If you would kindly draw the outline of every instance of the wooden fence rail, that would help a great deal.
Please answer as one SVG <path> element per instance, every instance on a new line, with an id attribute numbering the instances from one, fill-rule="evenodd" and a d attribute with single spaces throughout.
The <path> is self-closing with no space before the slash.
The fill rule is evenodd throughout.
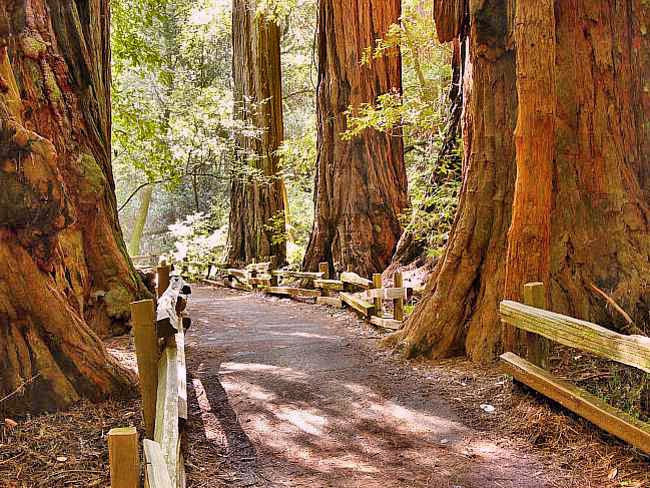
<path id="1" fill-rule="evenodd" d="M 646 373 L 650 372 L 650 338 L 642 336 L 631 336 L 620 334 L 595 324 L 528 305 L 510 301 L 505 301 L 500 304 L 500 315 L 503 322 L 527 332 L 536 334 L 546 339 L 642 370 Z M 650 424 L 645 423 L 609 405 L 599 398 L 573 385 L 554 377 L 551 373 L 510 351 L 500 356 L 505 369 L 517 380 L 551 399 L 609 433 L 631 444 L 646 453 L 650 455 Z M 530 359 L 538 364 L 546 362 L 539 357 L 539 350 L 533 347 Z"/>
<path id="2" fill-rule="evenodd" d="M 171 267 L 163 263 L 158 268 L 158 305 L 156 313 L 153 299 L 131 303 L 134 338 L 139 374 L 145 432 L 143 447 L 145 462 L 145 478 L 149 488 L 184 488 L 186 484 L 184 463 L 180 443 L 181 419 L 187 419 L 187 383 L 185 357 L 184 325 L 188 325 L 188 319 L 181 316 L 191 290 L 180 276 L 170 276 Z M 139 466 L 136 485 L 132 481 L 124 482 L 126 476 L 125 457 L 116 455 L 111 458 L 111 488 L 138 488 L 139 478 Z M 117 430 L 108 443 L 127 442 L 119 436 L 123 430 Z M 137 459 L 137 447 L 134 453 Z"/>
<path id="3" fill-rule="evenodd" d="M 266 262 L 251 264 L 242 269 L 235 268 L 224 265 L 210 264 L 205 275 L 200 272 L 201 280 L 211 285 L 224 286 L 245 291 L 260 291 L 272 295 L 303 299 L 317 299 L 315 303 L 340 308 L 346 306 L 355 311 L 375 326 L 395 331 L 402 327 L 405 319 L 404 305 L 412 297 L 412 289 L 403 286 L 403 278 L 400 272 L 395 273 L 393 286 L 384 288 L 380 274 L 374 275 L 372 280 L 364 278 L 355 273 L 349 271 L 341 273 L 339 279 L 332 279 L 328 263 L 320 263 L 318 272 L 273 269 L 273 259 Z M 383 305 L 387 301 L 392 302 L 392 314 L 387 314 Z M 219 275 L 224 276 L 223 280 L 218 279 Z M 199 267 L 198 263 L 193 263 L 194 267 Z"/>

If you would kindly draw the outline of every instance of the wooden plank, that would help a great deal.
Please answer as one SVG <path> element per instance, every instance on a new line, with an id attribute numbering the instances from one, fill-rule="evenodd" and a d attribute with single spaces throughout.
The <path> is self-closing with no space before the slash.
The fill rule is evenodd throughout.
<path id="1" fill-rule="evenodd" d="M 269 287 L 271 286 L 271 275 L 260 275 L 254 278 L 249 278 L 248 282 L 252 285 L 255 285 Z"/>
<path id="2" fill-rule="evenodd" d="M 226 270 L 226 273 L 230 276 L 234 277 L 241 281 L 245 282 L 249 279 L 249 274 L 246 270 L 236 269 L 231 268 Z"/>
<path id="3" fill-rule="evenodd" d="M 252 287 L 249 285 L 236 281 L 231 281 L 227 283 L 230 288 L 237 289 L 243 291 L 253 291 Z"/>
<path id="4" fill-rule="evenodd" d="M 319 297 L 321 293 L 317 290 L 305 289 L 293 287 L 269 287 L 264 289 L 265 292 L 269 294 L 295 297 L 312 298 Z"/>
<path id="5" fill-rule="evenodd" d="M 573 385 L 558 379 L 548 372 L 512 353 L 505 353 L 501 357 L 504 367 L 514 378 L 560 404 L 564 407 L 588 420 L 598 427 L 638 448 L 647 454 L 650 454 L 650 425 L 640 421 L 607 404 L 600 399 L 580 389 Z"/>
<path id="6" fill-rule="evenodd" d="M 285 278 L 306 279 L 312 279 L 310 280 L 319 279 L 323 279 L 325 273 L 319 272 L 300 272 L 277 270 L 271 271 L 271 275 Z"/>
<path id="7" fill-rule="evenodd" d="M 407 299 L 408 295 L 408 290 L 405 288 L 376 288 L 365 291 L 366 296 L 370 299 L 393 300 L 398 298 Z"/>
<path id="8" fill-rule="evenodd" d="M 156 412 L 156 403 L 158 383 L 158 365 L 160 355 L 155 321 L 154 300 L 144 300 L 131 303 L 130 307 L 133 326 L 133 332 L 139 376 L 139 384 L 142 400 L 143 417 L 145 425 L 145 434 L 147 438 L 153 438 Z"/>
<path id="9" fill-rule="evenodd" d="M 185 350 L 185 334 L 182 326 L 175 338 L 177 347 L 178 381 L 178 417 L 188 421 L 187 381 L 187 374 Z"/>
<path id="10" fill-rule="evenodd" d="M 147 480 L 150 488 L 173 488 L 173 486 L 167 468 L 160 444 L 151 440 L 145 439 L 143 442 L 143 448 L 145 459 Z"/>
<path id="11" fill-rule="evenodd" d="M 170 480 L 176 480 L 178 460 L 177 451 L 177 445 L 179 441 L 179 421 L 178 386 L 178 353 L 175 345 L 168 345 L 163 352 L 159 366 L 156 420 L 154 440 L 160 444 L 167 467 Z"/>
<path id="12" fill-rule="evenodd" d="M 108 436 L 109 458 L 111 488 L 138 488 L 140 480 L 140 467 L 139 458 L 138 435 L 136 428 L 132 427 L 110 429 Z"/>
<path id="13" fill-rule="evenodd" d="M 640 369 L 650 374 L 650 338 L 643 336 L 629 336 L 620 334 L 595 324 L 541 309 L 510 301 L 503 301 L 500 305 L 500 314 L 503 321 L 528 332 L 535 333 L 566 346 L 581 350 Z"/>
<path id="14" fill-rule="evenodd" d="M 370 289 L 372 286 L 372 281 L 364 278 L 355 273 L 349 272 L 341 273 L 340 279 L 343 283 L 350 284 L 366 289 Z"/>
<path id="15" fill-rule="evenodd" d="M 376 316 L 372 316 L 370 319 L 370 323 L 376 326 L 387 329 L 392 330 L 399 330 L 403 327 L 403 322 L 397 321 L 391 318 L 380 317 Z"/>
<path id="16" fill-rule="evenodd" d="M 341 293 L 340 297 L 342 301 L 365 317 L 365 318 L 369 318 L 373 315 L 375 310 L 374 305 L 365 301 L 361 298 L 352 294 L 348 293 Z"/>
<path id="17" fill-rule="evenodd" d="M 343 303 L 341 299 L 340 298 L 330 297 L 317 297 L 316 299 L 316 303 L 320 305 L 330 306 L 332 307 L 339 308 L 343 308 Z"/>
<path id="18" fill-rule="evenodd" d="M 335 291 L 342 291 L 344 287 L 343 281 L 335 280 L 317 279 L 319 280 L 314 280 L 314 287 L 316 288 Z"/>
<path id="19" fill-rule="evenodd" d="M 270 268 L 271 264 L 270 262 L 265 262 L 261 263 L 252 263 L 248 265 L 247 265 L 245 269 L 249 271 L 255 271 L 259 273 L 268 273 Z"/>

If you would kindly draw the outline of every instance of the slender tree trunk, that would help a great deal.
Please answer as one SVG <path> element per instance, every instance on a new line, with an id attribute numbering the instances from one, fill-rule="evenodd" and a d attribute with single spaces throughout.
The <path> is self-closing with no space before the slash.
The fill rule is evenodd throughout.
<path id="1" fill-rule="evenodd" d="M 649 14 L 639 0 L 569 0 L 555 3 L 555 74 L 556 105 L 552 181 L 553 204 L 550 213 L 550 307 L 554 310 L 599 323 L 620 326 L 624 321 L 610 314 L 602 298 L 593 292 L 593 285 L 605 291 L 631 314 L 637 325 L 646 325 L 650 300 L 645 278 L 650 274 L 650 217 L 644 193 L 648 188 L 648 148 L 650 133 L 647 112 L 650 94 L 643 88 L 650 76 L 648 53 L 650 41 L 641 32 Z M 469 55 L 464 75 L 465 91 L 464 144 L 465 148 L 464 179 L 459 210 L 446 254 L 430 281 L 428 294 L 406 325 L 405 330 L 391 339 L 403 343 L 407 353 L 443 357 L 465 352 L 473 359 L 486 361 L 502 350 L 501 331 L 496 307 L 505 294 L 505 265 L 507 258 L 507 230 L 523 228 L 522 222 L 511 222 L 516 173 L 515 124 L 518 115 L 515 49 L 531 49 L 519 43 L 527 41 L 512 37 L 515 31 L 511 21 L 516 5 L 514 0 L 477 1 L 470 10 L 465 0 L 449 1 L 436 0 L 437 24 L 441 38 L 448 41 L 467 32 Z M 514 259 L 511 268 L 513 289 L 523 285 L 528 270 L 516 269 Z M 547 159 L 548 141 L 538 134 L 528 135 L 530 145 L 540 142 Z M 523 124 L 530 113 L 525 101 L 519 116 Z M 542 120 L 548 115 L 548 100 L 541 105 Z M 524 218 L 520 208 L 515 207 L 516 219 Z M 534 181 L 529 184 L 546 186 L 546 181 Z M 547 207 L 548 201 L 543 198 L 540 204 Z M 548 62 L 547 52 L 540 62 Z"/>
<path id="2" fill-rule="evenodd" d="M 149 185 L 143 189 L 140 202 L 140 205 L 129 243 L 129 254 L 132 256 L 140 255 L 141 243 L 143 232 L 147 222 L 154 188 L 153 184 Z"/>
<path id="3" fill-rule="evenodd" d="M 9 412 L 55 410 L 83 397 L 95 399 L 131 391 L 131 378 L 106 351 L 94 329 L 106 333 L 124 325 L 129 318 L 129 302 L 146 293 L 127 256 L 118 222 L 110 160 L 110 85 L 109 14 L 107 1 L 8 0 L 0 11 L 0 186 L 3 190 L 0 196 L 0 398 L 34 378 L 29 386 L 1 406 Z"/>
<path id="4" fill-rule="evenodd" d="M 231 205 L 229 225 L 229 262 L 245 262 L 275 255 L 281 264 L 286 260 L 286 224 L 285 217 L 284 184 L 279 171 L 279 158 L 277 152 L 284 138 L 280 52 L 280 29 L 276 23 L 256 13 L 256 0 L 233 0 L 233 70 L 235 101 L 235 117 L 245 125 L 236 135 L 236 166 L 231 177 Z M 249 135 L 253 128 L 258 134 Z"/>
<path id="5" fill-rule="evenodd" d="M 379 95 L 391 92 L 401 93 L 401 59 L 398 50 L 378 59 L 371 59 L 369 65 L 361 66 L 364 50 L 374 47 L 376 40 L 384 36 L 392 24 L 399 22 L 401 11 L 401 0 L 321 0 L 319 10 L 319 79 L 317 105 L 318 127 L 318 156 L 315 189 L 315 221 L 303 265 L 304 269 L 318 269 L 318 263 L 328 261 L 333 269 L 350 268 L 365 276 L 384 271 L 389 264 L 401 233 L 400 214 L 408 205 L 407 184 L 401 132 L 396 129 L 387 134 L 371 129 L 351 140 L 345 140 L 342 135 L 347 129 L 347 109 L 366 103 L 374 104 Z"/>

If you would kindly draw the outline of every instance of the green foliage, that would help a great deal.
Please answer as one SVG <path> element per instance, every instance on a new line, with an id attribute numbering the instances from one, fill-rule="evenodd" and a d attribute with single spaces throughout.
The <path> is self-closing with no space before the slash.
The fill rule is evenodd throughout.
<path id="1" fill-rule="evenodd" d="M 186 241 L 170 230 L 168 226 L 179 223 L 192 228 L 195 237 L 202 242 L 206 224 L 209 231 L 226 228 L 229 209 L 230 178 L 255 178 L 266 181 L 265 175 L 235 160 L 234 133 L 247 132 L 254 136 L 259 135 L 260 130 L 245 126 L 234 118 L 231 72 L 231 0 L 226 0 L 115 0 L 113 7 L 113 113 L 114 169 L 119 204 L 125 201 L 144 182 L 157 182 L 143 241 L 142 253 L 164 254 Z M 315 148 L 313 86 L 312 43 L 316 17 L 315 2 L 300 0 L 278 1 L 270 0 L 258 3 L 260 13 L 281 24 L 285 102 L 286 149 L 296 142 L 294 155 L 285 159 L 283 170 L 288 179 L 289 208 L 287 213 L 292 223 L 284 237 L 300 241 L 289 247 L 304 246 L 311 226 L 311 197 L 315 151 L 301 152 L 305 144 Z M 127 238 L 136 220 L 139 198 L 138 193 L 119 215 Z M 203 217 L 187 221 L 188 217 L 197 214 Z"/>

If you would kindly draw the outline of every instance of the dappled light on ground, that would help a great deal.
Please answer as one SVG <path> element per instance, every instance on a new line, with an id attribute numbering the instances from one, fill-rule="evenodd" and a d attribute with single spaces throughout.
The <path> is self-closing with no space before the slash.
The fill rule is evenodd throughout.
<path id="1" fill-rule="evenodd" d="M 195 452 L 216 457 L 219 461 L 214 477 L 229 486 L 352 487 L 434 487 L 438 488 L 541 487 L 546 485 L 536 474 L 544 470 L 539 460 L 464 426 L 443 400 L 436 396 L 422 379 L 395 365 L 369 348 L 367 338 L 354 336 L 350 330 L 357 322 L 330 316 L 325 309 L 311 309 L 311 313 L 304 313 L 305 306 L 255 296 L 241 297 L 226 291 L 198 289 L 191 304 L 203 311 L 188 335 L 188 355 L 195 398 L 190 398 L 190 407 L 201 420 L 192 423 L 190 436 L 202 437 L 193 441 Z"/>

